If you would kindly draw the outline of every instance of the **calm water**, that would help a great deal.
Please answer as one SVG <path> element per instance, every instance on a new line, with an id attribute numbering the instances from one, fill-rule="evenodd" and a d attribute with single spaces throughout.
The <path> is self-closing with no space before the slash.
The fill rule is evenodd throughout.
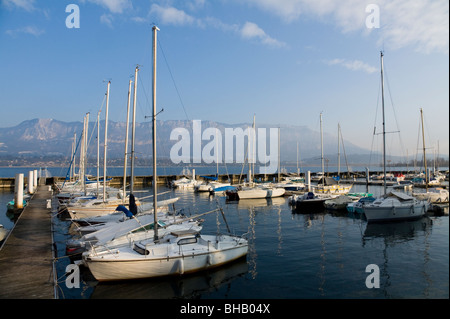
<path id="1" fill-rule="evenodd" d="M 249 299 L 332 299 L 336 298 L 367 299 L 416 298 L 424 299 L 449 298 L 449 228 L 448 215 L 440 217 L 425 217 L 419 221 L 369 225 L 357 216 L 349 216 L 346 212 L 338 213 L 327 211 L 311 214 L 299 214 L 292 211 L 286 197 L 269 200 L 242 200 L 238 202 L 229 202 L 223 197 L 196 194 L 191 190 L 176 190 L 159 197 L 178 196 L 177 209 L 183 208 L 186 214 L 196 214 L 214 209 L 219 205 L 223 208 L 229 226 L 235 234 L 249 233 L 249 252 L 246 258 L 230 265 L 199 274 L 182 277 L 105 284 L 96 282 L 88 272 L 82 271 L 81 287 L 69 289 L 65 284 L 65 268 L 71 262 L 65 255 L 65 241 L 71 237 L 69 230 L 70 222 L 58 218 L 54 218 L 54 230 L 58 251 L 57 269 L 59 281 L 58 291 L 61 299 L 130 298 Z M 203 232 L 213 234 L 217 229 L 226 230 L 222 217 L 213 213 L 205 217 Z M 380 288 L 367 288 L 365 282 L 369 273 L 365 271 L 369 264 L 378 265 L 380 272 Z M 5 205 L 13 196 L 13 192 L 1 191 L 0 204 Z M 0 222 L 6 226 L 14 223 L 6 214 L 0 214 Z M 378 195 L 381 191 L 381 187 L 371 186 L 368 190 Z M 366 191 L 365 186 L 354 186 L 353 191 Z M 168 190 L 159 186 L 161 192 Z"/>

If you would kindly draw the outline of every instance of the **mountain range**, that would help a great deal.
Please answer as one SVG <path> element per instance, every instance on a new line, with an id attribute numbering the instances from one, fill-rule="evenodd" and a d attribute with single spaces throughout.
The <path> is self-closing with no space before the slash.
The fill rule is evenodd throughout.
<path id="1" fill-rule="evenodd" d="M 65 122 L 53 119 L 33 119 L 24 121 L 16 126 L 4 128 L 0 128 L 0 156 L 4 157 L 31 156 L 65 156 L 70 159 L 74 137 L 78 140 L 82 134 L 83 122 Z M 280 125 L 280 158 L 282 162 L 296 162 L 298 153 L 301 163 L 320 164 L 321 154 L 321 144 L 320 133 L 312 130 L 305 126 Z M 176 132 L 189 132 L 191 163 L 192 161 L 193 147 L 195 135 L 193 129 L 194 121 L 182 120 L 169 120 L 163 121 L 157 120 L 157 153 L 159 159 L 170 159 L 170 151 L 180 139 Z M 116 122 L 109 120 L 108 128 L 107 159 L 123 158 L 125 149 L 126 122 Z M 135 123 L 135 150 L 136 158 L 152 158 L 152 122 Z M 361 148 L 346 140 L 340 140 L 341 165 L 344 162 L 344 157 L 351 163 L 367 163 L 370 156 L 375 157 L 371 150 Z M 338 163 L 338 136 L 324 133 L 323 139 L 324 157 L 329 163 Z M 203 134 L 207 128 L 218 128 L 222 134 L 222 149 L 225 149 L 225 138 L 226 130 L 240 128 L 244 130 L 252 125 L 251 123 L 229 124 L 207 121 L 196 122 L 201 125 L 200 129 Z M 97 127 L 96 122 L 90 122 L 88 129 L 89 144 L 88 153 L 90 157 L 97 157 Z M 104 121 L 100 121 L 100 134 L 99 138 L 100 152 L 100 157 L 103 158 L 104 132 Z M 257 128 L 265 129 L 268 137 L 276 128 L 271 125 L 259 124 Z M 201 150 L 214 138 L 201 140 Z M 174 140 L 170 140 L 171 134 L 175 134 Z M 128 134 L 131 142 L 131 127 Z"/>

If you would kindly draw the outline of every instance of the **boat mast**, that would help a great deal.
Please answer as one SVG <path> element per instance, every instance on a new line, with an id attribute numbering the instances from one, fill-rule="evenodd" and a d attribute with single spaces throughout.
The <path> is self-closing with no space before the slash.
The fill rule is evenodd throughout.
<path id="1" fill-rule="evenodd" d="M 130 78 L 129 83 L 128 97 L 127 108 L 126 131 L 125 142 L 124 163 L 123 192 L 123 202 L 125 202 L 126 196 L 126 181 L 127 167 L 128 147 L 129 124 L 129 122 L 131 93 L 131 89 L 132 81 Z"/>
<path id="2" fill-rule="evenodd" d="M 86 133 L 84 137 L 84 148 L 83 159 L 84 163 L 83 182 L 84 193 L 85 195 L 87 194 L 86 187 L 86 181 L 85 183 L 86 175 L 87 157 L 88 138 L 88 132 L 89 118 L 89 114 L 91 113 L 87 112 L 85 118 L 85 131 Z"/>
<path id="3" fill-rule="evenodd" d="M 383 176 L 384 194 L 386 194 L 386 166 L 386 153 L 385 136 L 386 132 L 385 131 L 385 120 L 384 99 L 384 88 L 383 69 L 384 65 L 383 64 L 383 53 L 384 52 L 380 51 L 381 61 L 381 79 L 382 99 L 382 115 L 383 135 Z"/>
<path id="4" fill-rule="evenodd" d="M 280 183 L 280 174 L 281 168 L 280 164 L 281 160 L 280 149 L 281 145 L 280 147 L 280 127 L 278 127 L 278 171 L 277 182 Z"/>
<path id="5" fill-rule="evenodd" d="M 324 162 L 323 145 L 323 135 L 322 118 L 322 111 L 320 114 L 320 125 L 321 143 L 321 157 L 322 175 L 322 187 L 324 184 L 324 179 L 325 175 L 324 166 Z"/>
<path id="6" fill-rule="evenodd" d="M 338 184 L 340 181 L 340 138 L 341 132 L 340 125 L 338 122 Z"/>
<path id="7" fill-rule="evenodd" d="M 425 140 L 424 133 L 423 116 L 423 111 L 421 107 L 420 110 L 421 116 L 422 130 L 423 148 L 423 154 L 425 173 L 425 178 L 426 190 L 428 187 L 428 175 L 427 166 L 426 155 Z"/>
<path id="8" fill-rule="evenodd" d="M 108 120 L 109 96 L 110 86 L 111 81 L 108 81 L 107 88 L 106 97 L 106 101 L 105 122 L 105 126 L 104 147 L 104 155 L 103 176 L 103 202 L 106 202 L 106 173 L 107 153 L 107 140 Z"/>
<path id="9" fill-rule="evenodd" d="M 79 168 L 79 177 L 81 184 L 81 188 L 84 193 L 85 191 L 85 183 L 84 166 L 85 168 L 84 159 L 85 145 L 86 125 L 86 114 L 83 120 L 83 129 L 82 134 L 80 138 L 81 147 L 80 152 L 80 156 L 79 163 L 80 161 Z"/>
<path id="10" fill-rule="evenodd" d="M 156 69 L 157 37 L 157 33 L 160 29 L 154 25 L 152 29 L 153 33 L 153 74 L 152 87 L 153 95 L 152 102 L 153 106 L 152 129 L 152 135 L 153 157 L 153 188 L 154 218 L 154 241 L 158 240 L 158 235 L 157 212 L 157 185 L 156 154 Z"/>
<path id="11" fill-rule="evenodd" d="M 70 177 L 70 181 L 73 181 L 75 178 L 75 162 L 76 156 L 75 158 L 75 153 L 77 149 L 76 145 L 77 145 L 77 132 L 73 133 L 72 151 L 72 166 L 70 169 L 70 173 L 69 171 Z"/>
<path id="12" fill-rule="evenodd" d="M 134 147 L 135 143 L 135 124 L 136 112 L 137 90 L 137 81 L 138 71 L 139 69 L 137 65 L 135 69 L 134 90 L 133 110 L 132 117 L 132 127 L 131 148 L 131 170 L 130 191 L 130 195 L 133 193 L 134 189 L 134 173 L 135 151 Z"/>
<path id="13" fill-rule="evenodd" d="M 101 110 L 98 111 L 97 120 L 97 199 L 99 195 L 99 149 L 100 145 L 99 141 L 100 129 L 100 116 Z"/>

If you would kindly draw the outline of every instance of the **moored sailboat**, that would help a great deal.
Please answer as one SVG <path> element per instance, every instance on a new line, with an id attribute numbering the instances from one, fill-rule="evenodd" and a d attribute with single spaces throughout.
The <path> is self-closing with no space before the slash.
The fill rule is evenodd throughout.
<path id="1" fill-rule="evenodd" d="M 371 203 L 364 206 L 363 209 L 365 216 L 368 222 L 375 222 L 394 221 L 420 218 L 425 215 L 429 205 L 428 201 L 421 201 L 404 193 L 396 192 L 393 191 L 389 193 L 386 192 L 386 153 L 385 132 L 384 105 L 384 91 L 383 68 L 383 52 L 381 52 L 381 77 L 382 99 L 383 123 L 383 149 L 384 191 L 384 195 Z"/>
<path id="2" fill-rule="evenodd" d="M 219 266 L 240 258 L 246 256 L 248 251 L 248 241 L 242 237 L 227 235 L 201 235 L 198 231 L 186 230 L 174 231 L 158 236 L 158 224 L 154 213 L 155 218 L 154 223 L 153 235 L 138 241 L 133 241 L 114 249 L 107 249 L 103 251 L 90 250 L 82 254 L 84 264 L 88 266 L 94 277 L 100 281 L 122 280 L 157 277 L 195 272 Z M 153 29 L 153 131 L 152 135 L 153 147 L 153 175 L 156 179 L 156 73 L 156 38 L 158 29 L 155 25 Z M 154 207 L 157 207 L 157 183 L 153 183 L 154 198 L 153 196 Z"/>

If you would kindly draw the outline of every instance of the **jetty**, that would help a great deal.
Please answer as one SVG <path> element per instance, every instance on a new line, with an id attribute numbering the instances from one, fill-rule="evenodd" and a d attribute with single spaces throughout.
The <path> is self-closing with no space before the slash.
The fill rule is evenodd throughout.
<path id="1" fill-rule="evenodd" d="M 48 200 L 52 198 L 51 186 L 39 185 L 28 204 L 21 213 L 15 225 L 6 238 L 0 251 L 0 299 L 55 299 L 53 268 L 53 246 L 51 220 L 51 209 L 48 205 Z"/>

